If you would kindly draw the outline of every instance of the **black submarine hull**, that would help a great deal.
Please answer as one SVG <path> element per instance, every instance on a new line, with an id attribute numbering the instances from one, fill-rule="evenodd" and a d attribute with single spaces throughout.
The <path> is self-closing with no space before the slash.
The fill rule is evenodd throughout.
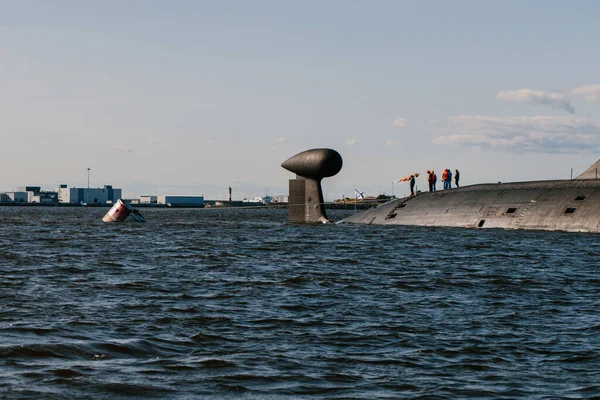
<path id="1" fill-rule="evenodd" d="M 344 224 L 408 225 L 434 227 L 455 227 L 484 229 L 491 228 L 570 231 L 600 233 L 600 179 L 576 179 L 472 185 L 453 189 L 422 193 L 415 196 L 398 199 L 354 215 L 338 222 Z"/>

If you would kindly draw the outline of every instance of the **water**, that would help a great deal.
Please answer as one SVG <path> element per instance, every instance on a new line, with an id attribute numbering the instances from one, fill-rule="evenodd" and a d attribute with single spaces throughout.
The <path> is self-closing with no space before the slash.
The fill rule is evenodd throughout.
<path id="1" fill-rule="evenodd" d="M 148 224 L 101 224 L 106 208 L 24 208 L 0 207 L 0 398 L 230 398 L 241 399 L 286 398 L 588 398 L 600 396 L 600 277 L 598 271 L 599 235 L 571 233 L 333 225 L 321 226 L 286 225 L 287 210 L 142 210 Z M 349 212 L 328 213 L 337 220 Z"/>

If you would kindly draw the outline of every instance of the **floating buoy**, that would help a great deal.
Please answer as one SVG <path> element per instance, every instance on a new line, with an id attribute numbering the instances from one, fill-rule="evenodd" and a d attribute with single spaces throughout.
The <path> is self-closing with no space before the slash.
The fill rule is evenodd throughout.
<path id="1" fill-rule="evenodd" d="M 136 210 L 129 205 L 125 203 L 120 199 L 119 199 L 102 219 L 103 222 L 124 222 L 127 220 L 132 220 L 138 222 L 145 222 L 145 218 Z"/>

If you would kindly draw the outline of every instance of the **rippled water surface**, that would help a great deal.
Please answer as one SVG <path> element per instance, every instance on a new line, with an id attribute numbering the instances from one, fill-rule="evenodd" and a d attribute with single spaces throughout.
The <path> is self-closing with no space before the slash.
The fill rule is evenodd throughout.
<path id="1" fill-rule="evenodd" d="M 588 398 L 600 396 L 600 235 L 573 233 L 335 225 L 303 226 L 286 224 L 287 210 L 184 209 L 142 210 L 148 224 L 101 224 L 106 208 L 0 207 L 0 397 L 7 398 L 275 398 Z M 349 214 L 328 212 L 335 220 Z"/>

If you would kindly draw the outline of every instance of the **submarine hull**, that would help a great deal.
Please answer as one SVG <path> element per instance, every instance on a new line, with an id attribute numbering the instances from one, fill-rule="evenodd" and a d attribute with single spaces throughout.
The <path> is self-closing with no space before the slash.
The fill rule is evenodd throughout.
<path id="1" fill-rule="evenodd" d="M 389 225 L 407 225 L 441 227 L 456 227 L 486 229 L 490 228 L 600 232 L 600 180 L 592 179 L 579 179 L 575 180 L 562 180 L 472 185 L 454 189 L 423 193 L 415 196 L 398 199 L 354 215 L 338 222 L 344 224 L 351 223 Z"/>

